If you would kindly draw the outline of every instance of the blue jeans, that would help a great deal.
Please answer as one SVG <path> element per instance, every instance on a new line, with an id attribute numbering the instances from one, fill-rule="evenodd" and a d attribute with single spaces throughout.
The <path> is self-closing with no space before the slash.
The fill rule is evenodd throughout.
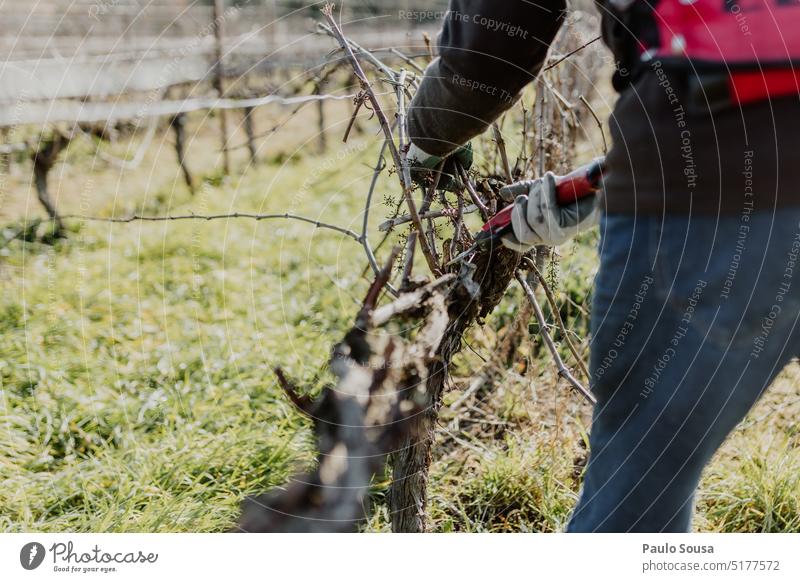
<path id="1" fill-rule="evenodd" d="M 636 217 L 624 215 L 606 215 L 601 222 L 600 268 L 595 285 L 592 316 L 591 384 L 598 401 L 593 414 L 590 441 L 591 451 L 581 496 L 566 531 L 575 532 L 686 532 L 690 529 L 694 494 L 704 468 L 731 430 L 740 422 L 779 372 L 800 350 L 800 207 L 722 216 L 698 216 Z"/>

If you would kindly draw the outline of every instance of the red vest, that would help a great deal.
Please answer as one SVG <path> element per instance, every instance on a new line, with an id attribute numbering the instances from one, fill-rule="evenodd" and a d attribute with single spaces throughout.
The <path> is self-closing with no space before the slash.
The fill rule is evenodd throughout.
<path id="1" fill-rule="evenodd" d="M 659 34 L 660 46 L 653 47 L 661 58 L 686 57 L 697 63 L 723 63 L 732 68 L 751 68 L 778 66 L 784 67 L 800 62 L 800 0 L 659 0 L 654 10 L 654 17 Z"/>
<path id="2" fill-rule="evenodd" d="M 800 62 L 800 0 L 640 0 L 654 3 L 653 16 L 657 30 L 658 43 L 650 46 L 638 42 L 643 59 L 657 58 L 668 63 L 684 63 L 698 71 L 706 69 L 728 72 L 730 76 L 729 87 L 733 102 L 746 103 L 768 98 L 800 93 Z"/>

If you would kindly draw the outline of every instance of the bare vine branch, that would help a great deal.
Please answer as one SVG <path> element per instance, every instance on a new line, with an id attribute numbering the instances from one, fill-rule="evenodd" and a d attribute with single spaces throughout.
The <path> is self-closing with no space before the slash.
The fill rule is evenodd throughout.
<path id="1" fill-rule="evenodd" d="M 439 218 L 457 218 L 459 214 L 470 214 L 475 213 L 479 208 L 475 205 L 469 205 L 460 210 L 456 208 L 443 208 L 439 210 L 430 211 L 420 215 L 421 220 L 429 220 Z M 385 221 L 378 226 L 379 231 L 386 232 L 397 226 L 411 222 L 412 218 L 408 215 L 402 215 Z"/>
<path id="2" fill-rule="evenodd" d="M 441 274 L 441 269 L 431 251 L 425 238 L 424 228 L 420 219 L 413 197 L 412 181 L 405 153 L 401 155 L 401 151 L 395 143 L 390 124 L 373 90 L 370 82 L 354 53 L 350 42 L 346 39 L 337 22 L 333 17 L 333 4 L 329 3 L 322 8 L 323 14 L 328 22 L 330 32 L 339 43 L 346 55 L 368 99 L 384 133 L 388 148 L 398 170 L 404 197 L 415 227 L 419 234 L 420 247 L 432 272 L 436 274 Z M 398 127 L 400 134 L 400 148 L 404 147 L 403 138 L 405 129 L 404 108 L 405 89 L 403 73 L 399 76 L 383 65 L 390 77 L 391 82 L 395 84 L 398 100 Z M 368 50 L 362 52 L 368 55 Z"/>
<path id="3" fill-rule="evenodd" d="M 478 209 L 484 221 L 486 221 L 490 218 L 491 214 L 489 209 L 479 196 L 466 171 L 463 167 L 458 166 L 458 172 L 474 204 Z"/>
<path id="4" fill-rule="evenodd" d="M 306 415 L 310 413 L 311 400 L 308 396 L 298 394 L 296 386 L 288 379 L 283 371 L 281 367 L 276 367 L 274 371 L 278 380 L 279 385 L 295 407 L 301 412 Z"/>
<path id="5" fill-rule="evenodd" d="M 493 123 L 492 128 L 495 142 L 496 142 L 498 150 L 500 154 L 506 176 L 509 183 L 513 182 L 513 177 L 505 145 L 505 142 L 500 129 L 497 123 Z"/>
<path id="6" fill-rule="evenodd" d="M 590 378 L 589 372 L 582 358 L 571 339 L 562 317 L 553 293 L 550 287 L 533 260 L 528 257 L 524 257 L 523 260 L 533 272 L 536 276 L 548 300 L 557 323 L 571 353 L 575 359 L 586 379 Z"/>
<path id="7" fill-rule="evenodd" d="M 374 192 L 380 175 L 386 167 L 384 158 L 385 152 L 388 146 L 388 141 L 384 140 L 382 144 L 367 194 L 365 204 L 360 239 L 371 267 L 376 276 L 379 270 L 373 249 L 370 244 L 368 236 L 369 219 Z M 396 294 L 395 290 L 390 287 L 390 291 L 394 294 Z"/>
<path id="8" fill-rule="evenodd" d="M 543 72 L 547 71 L 557 66 L 574 55 L 580 52 L 597 41 L 601 39 L 601 36 L 598 35 L 585 43 L 566 54 L 562 56 L 552 63 L 544 67 Z"/>
<path id="9" fill-rule="evenodd" d="M 590 113 L 594 119 L 600 131 L 603 143 L 603 147 L 604 155 L 608 153 L 607 143 L 603 125 L 596 113 L 584 95 L 580 95 L 579 99 L 584 105 Z"/>
<path id="10" fill-rule="evenodd" d="M 198 214 L 156 216 L 137 215 L 137 214 L 119 218 L 79 215 L 75 214 L 62 216 L 63 219 L 69 219 L 109 223 L 129 223 L 137 221 L 146 222 L 161 222 L 187 220 L 197 220 L 208 221 L 226 219 L 250 219 L 258 221 L 276 219 L 286 219 L 299 221 L 311 224 L 318 228 L 333 230 L 361 243 L 361 235 L 349 229 L 303 216 L 291 213 L 262 214 L 254 213 L 234 212 L 236 213 L 204 215 Z"/>
<path id="11" fill-rule="evenodd" d="M 396 56 L 401 59 L 408 64 L 418 72 L 424 75 L 424 69 L 415 62 L 412 58 L 405 54 L 395 48 L 391 48 L 390 51 Z"/>
<path id="12" fill-rule="evenodd" d="M 412 221 L 419 234 L 419 246 L 432 273 L 440 275 L 442 271 L 432 243 L 427 237 L 413 198 L 412 181 L 407 157 L 407 153 L 410 143 L 407 130 L 405 112 L 405 93 L 404 88 L 406 71 L 402 70 L 396 84 L 396 94 L 398 107 L 397 114 L 401 161 L 399 167 L 400 171 L 401 184 Z M 426 197 L 423 197 L 423 212 L 427 210 L 425 201 Z M 441 173 L 437 172 L 435 185 L 437 184 Z"/>
<path id="13" fill-rule="evenodd" d="M 596 400 L 589 390 L 583 386 L 579 380 L 574 377 L 561 358 L 559 354 L 556 346 L 547 329 L 547 324 L 540 306 L 533 291 L 526 280 L 524 275 L 521 271 L 517 271 L 515 277 L 523 289 L 527 297 L 533 308 L 540 330 L 541 335 L 547 347 L 550 352 L 558 371 L 558 375 L 567 380 L 573 388 L 579 392 L 589 403 L 595 404 Z"/>

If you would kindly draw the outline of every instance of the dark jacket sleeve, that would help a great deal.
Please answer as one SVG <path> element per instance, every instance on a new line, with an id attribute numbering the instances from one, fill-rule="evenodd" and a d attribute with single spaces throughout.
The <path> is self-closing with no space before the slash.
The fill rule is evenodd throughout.
<path id="1" fill-rule="evenodd" d="M 409 134 L 416 145 L 428 153 L 444 156 L 482 132 L 517 100 L 523 87 L 534 79 L 543 65 L 548 49 L 564 18 L 565 0 L 450 0 L 450 8 L 438 39 L 439 56 L 428 68 L 418 91 L 411 103 L 408 116 Z"/>

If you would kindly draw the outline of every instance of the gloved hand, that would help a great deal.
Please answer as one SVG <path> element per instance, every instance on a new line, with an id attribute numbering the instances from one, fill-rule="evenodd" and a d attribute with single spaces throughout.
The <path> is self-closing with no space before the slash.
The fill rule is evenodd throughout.
<path id="1" fill-rule="evenodd" d="M 571 204 L 560 206 L 557 202 L 555 176 L 549 171 L 542 179 L 523 181 L 503 187 L 499 193 L 502 198 L 508 201 L 516 197 L 512 214 L 512 232 L 502 238 L 503 245 L 513 250 L 524 252 L 537 245 L 558 246 L 578 234 L 596 225 L 600 215 L 597 194 L 587 196 Z"/>
<path id="2" fill-rule="evenodd" d="M 436 170 L 444 158 L 428 154 L 419 148 L 412 141 L 407 156 L 412 179 L 424 187 L 430 186 L 435 179 Z M 473 152 L 472 147 L 470 143 L 456 150 L 444 159 L 445 161 L 439 181 L 438 188 L 453 192 L 457 181 L 460 181 L 456 167 L 456 163 L 467 170 L 473 165 Z"/>

